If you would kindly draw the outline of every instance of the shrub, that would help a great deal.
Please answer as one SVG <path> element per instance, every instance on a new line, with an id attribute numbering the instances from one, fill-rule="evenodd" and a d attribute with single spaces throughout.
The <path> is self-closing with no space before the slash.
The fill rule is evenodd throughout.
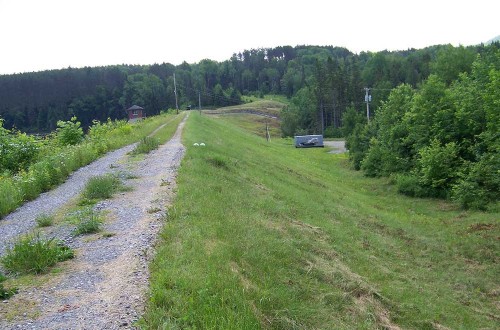
<path id="1" fill-rule="evenodd" d="M 370 146 L 364 158 L 361 162 L 361 168 L 366 176 L 372 177 L 376 177 L 381 175 L 382 173 L 381 169 L 384 158 L 384 154 L 379 142 L 378 142 L 376 138 L 372 138 L 370 142 Z"/>
<path id="2" fill-rule="evenodd" d="M 43 239 L 38 232 L 21 238 L 11 247 L 9 247 L 1 261 L 6 271 L 15 274 L 38 274 L 46 272 L 49 268 L 53 266 L 58 262 L 73 258 L 75 253 L 71 249 L 60 242 L 53 239 Z"/>
<path id="3" fill-rule="evenodd" d="M 466 167 L 457 183 L 453 186 L 452 193 L 452 199 L 459 203 L 463 207 L 473 209 L 486 210 L 490 203 L 500 200 L 500 156 L 492 154 L 485 154 L 479 162 Z"/>
<path id="4" fill-rule="evenodd" d="M 57 121 L 57 127 L 56 132 L 57 139 L 61 145 L 65 146 L 68 145 L 75 145 L 79 143 L 83 140 L 83 131 L 81 127 L 80 128 L 81 123 L 77 121 L 77 117 L 72 117 L 70 121 Z"/>
<path id="5" fill-rule="evenodd" d="M 339 138 L 343 137 L 343 131 L 341 128 L 337 128 L 330 126 L 326 128 L 325 127 L 324 134 L 323 132 L 325 138 Z"/>
<path id="6" fill-rule="evenodd" d="M 0 136 L 0 171 L 8 170 L 14 173 L 27 168 L 33 161 L 36 157 L 39 150 L 39 147 L 34 137 L 25 135 L 24 133 L 17 132 L 17 133 L 4 134 L 3 136 Z"/>
<path id="7" fill-rule="evenodd" d="M 430 190 L 422 186 L 420 182 L 418 177 L 414 174 L 399 174 L 395 176 L 396 185 L 399 192 L 405 195 L 413 197 L 425 197 L 430 195 Z"/>
<path id="8" fill-rule="evenodd" d="M 418 174 L 421 184 L 425 186 L 431 187 L 437 192 L 446 193 L 451 187 L 458 177 L 458 171 L 462 163 L 458 155 L 459 147 L 453 142 L 443 145 L 442 146 L 438 140 L 433 140 L 430 145 L 419 150 L 419 157 L 417 161 Z"/>
<path id="9" fill-rule="evenodd" d="M 361 167 L 361 163 L 365 156 L 369 148 L 371 138 L 375 135 L 376 131 L 374 125 L 370 124 L 357 123 L 352 133 L 347 137 L 346 142 L 346 147 L 349 151 L 349 157 L 353 165 L 354 169 L 359 170 Z"/>
<path id="10" fill-rule="evenodd" d="M 10 178 L 6 178 L 0 177 L 0 218 L 6 215 L 16 207 L 21 204 L 22 200 L 21 194 L 19 190 L 16 186 L 14 181 Z"/>

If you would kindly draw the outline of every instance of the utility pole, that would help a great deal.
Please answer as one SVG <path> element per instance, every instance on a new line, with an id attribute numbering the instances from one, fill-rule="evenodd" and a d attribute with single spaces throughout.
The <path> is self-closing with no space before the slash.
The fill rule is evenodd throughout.
<path id="1" fill-rule="evenodd" d="M 201 115 L 201 92 L 199 92 L 199 111 Z"/>
<path id="2" fill-rule="evenodd" d="M 176 111 L 177 115 L 179 113 L 178 102 L 177 95 L 176 84 L 175 73 L 173 74 L 174 82 L 174 91 L 175 97 L 176 107 Z"/>
<path id="3" fill-rule="evenodd" d="M 267 119 L 266 120 L 266 138 L 267 142 L 270 142 L 271 138 L 270 134 L 269 127 Z"/>
<path id="4" fill-rule="evenodd" d="M 366 87 L 364 88 L 365 92 L 365 100 L 367 108 L 367 120 L 369 123 L 370 119 L 370 115 L 369 102 L 371 102 L 372 98 L 373 97 L 369 94 L 370 88 L 366 88 Z"/>
<path id="5" fill-rule="evenodd" d="M 320 104 L 321 112 L 321 134 L 324 134 L 325 123 L 324 122 L 324 109 L 323 102 L 322 100 Z"/>

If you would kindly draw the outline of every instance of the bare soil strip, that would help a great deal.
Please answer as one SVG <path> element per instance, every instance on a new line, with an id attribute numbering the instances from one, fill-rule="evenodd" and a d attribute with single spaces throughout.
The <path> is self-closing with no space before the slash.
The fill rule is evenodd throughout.
<path id="1" fill-rule="evenodd" d="M 127 162 L 126 153 L 134 147 L 129 146 L 109 154 L 98 161 L 100 165 L 92 164 L 76 173 L 61 187 L 24 206 L 5 221 L 28 222 L 18 231 L 11 233 L 12 237 L 34 226 L 34 217 L 39 213 L 50 213 L 67 203 L 80 192 L 87 180 L 78 180 L 78 186 L 74 181 L 82 172 L 97 175 L 107 172 L 125 169 L 137 178 L 126 181 L 134 189 L 100 203 L 96 206 L 107 213 L 104 230 L 108 235 L 97 234 L 73 239 L 66 237 L 65 239 L 76 251 L 76 258 L 64 263 L 60 274 L 50 274 L 44 283 L 23 290 L 9 300 L 0 304 L 0 329 L 130 329 L 143 312 L 148 283 L 148 271 L 147 264 L 153 252 L 152 248 L 165 217 L 167 207 L 174 195 L 176 173 L 185 149 L 181 143 L 180 138 L 186 117 L 179 126 L 174 136 L 170 141 L 148 155 L 140 162 Z M 58 227 L 54 229 L 55 236 L 67 236 L 68 230 L 62 225 L 58 234 Z M 8 222 L 1 221 L 0 234 L 3 227 L 7 226 Z"/>

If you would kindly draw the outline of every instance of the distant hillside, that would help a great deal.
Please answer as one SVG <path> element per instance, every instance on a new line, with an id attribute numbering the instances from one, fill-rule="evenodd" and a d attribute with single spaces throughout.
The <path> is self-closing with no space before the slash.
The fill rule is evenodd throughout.
<path id="1" fill-rule="evenodd" d="M 359 112 L 364 112 L 365 87 L 370 87 L 373 101 L 370 105 L 373 114 L 392 88 L 404 83 L 416 87 L 432 73 L 436 73 L 447 83 L 458 77 L 459 73 L 468 71 L 476 53 L 487 51 L 487 46 L 482 45 L 456 48 L 450 45 L 437 45 L 421 49 L 410 49 L 403 51 L 362 52 L 355 54 L 344 48 L 329 46 L 280 46 L 272 48 L 253 49 L 233 54 L 231 58 L 221 63 L 207 59 L 194 64 L 183 63 L 177 66 L 167 63 L 140 66 L 130 65 L 119 65 L 103 67 L 70 68 L 66 69 L 9 75 L 0 75 L 0 115 L 3 127 L 10 129 L 14 127 L 25 132 L 49 132 L 54 130 L 58 120 L 68 120 L 75 115 L 85 129 L 96 120 L 102 121 L 125 118 L 125 109 L 135 104 L 145 108 L 148 116 L 157 114 L 166 109 L 201 104 L 202 108 L 215 108 L 242 104 L 242 97 L 262 97 L 269 94 L 279 95 L 289 100 L 298 114 L 289 118 L 297 118 L 287 135 L 293 135 L 296 129 L 313 132 L 329 128 L 337 131 L 342 125 L 342 117 L 349 107 Z"/>
<path id="2" fill-rule="evenodd" d="M 485 44 L 488 45 L 494 42 L 500 41 L 500 35 L 497 36 L 487 41 Z"/>

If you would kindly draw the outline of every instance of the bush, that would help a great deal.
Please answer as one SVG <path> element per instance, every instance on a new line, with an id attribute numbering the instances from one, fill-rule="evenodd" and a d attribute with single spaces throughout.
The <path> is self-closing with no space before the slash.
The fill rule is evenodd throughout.
<path id="1" fill-rule="evenodd" d="M 343 131 L 341 128 L 337 128 L 330 126 L 324 129 L 324 137 L 327 138 L 339 138 L 343 137 Z"/>
<path id="2" fill-rule="evenodd" d="M 485 154 L 480 161 L 471 165 L 466 167 L 457 183 L 453 186 L 452 193 L 452 199 L 459 203 L 463 208 L 472 209 L 486 210 L 489 204 L 500 200 L 500 156 L 492 154 Z"/>
<path id="3" fill-rule="evenodd" d="M 417 161 L 418 174 L 422 185 L 430 187 L 439 192 L 446 194 L 458 177 L 458 171 L 462 163 L 458 155 L 459 147 L 453 142 L 441 145 L 439 141 L 433 140 L 430 145 L 419 150 L 419 157 Z"/>
<path id="4" fill-rule="evenodd" d="M 11 211 L 21 204 L 22 200 L 22 196 L 19 190 L 16 186 L 14 180 L 8 178 L 0 177 L 0 218 L 6 215 Z"/>
<path id="5" fill-rule="evenodd" d="M 361 163 L 366 155 L 369 148 L 371 138 L 376 135 L 375 125 L 369 124 L 357 123 L 351 135 L 348 136 L 346 140 L 346 147 L 349 151 L 349 157 L 353 165 L 354 169 L 359 170 L 361 167 Z"/>
<path id="6" fill-rule="evenodd" d="M 40 237 L 40 233 L 36 233 L 21 238 L 11 247 L 7 249 L 5 255 L 1 258 L 1 262 L 6 270 L 11 273 L 20 275 L 25 274 L 37 274 L 44 273 L 58 262 L 73 258 L 74 254 L 73 250 L 59 242 L 52 239 L 47 240 Z"/>
<path id="7" fill-rule="evenodd" d="M 18 172 L 19 170 L 26 169 L 33 161 L 37 156 L 39 149 L 39 145 L 33 136 L 29 136 L 23 133 L 17 132 L 12 132 L 2 127 L 3 122 L 0 118 L 0 172 L 7 170 L 14 173 Z"/>
<path id="8" fill-rule="evenodd" d="M 366 176 L 372 177 L 376 177 L 381 175 L 382 173 L 381 169 L 384 158 L 384 154 L 380 145 L 376 138 L 372 138 L 370 142 L 370 146 L 368 151 L 365 156 L 361 162 L 361 168 Z"/>
<path id="9" fill-rule="evenodd" d="M 420 182 L 418 177 L 414 174 L 399 174 L 395 176 L 396 184 L 398 191 L 399 192 L 405 195 L 413 197 L 426 197 L 432 194 L 430 192 L 427 188 L 422 186 Z"/>
<path id="10" fill-rule="evenodd" d="M 60 144 L 64 146 L 71 145 L 75 145 L 79 143 L 83 140 L 83 131 L 81 127 L 80 128 L 81 123 L 77 121 L 77 117 L 72 117 L 70 121 L 57 121 L 57 125 L 56 134 L 58 140 Z"/>

